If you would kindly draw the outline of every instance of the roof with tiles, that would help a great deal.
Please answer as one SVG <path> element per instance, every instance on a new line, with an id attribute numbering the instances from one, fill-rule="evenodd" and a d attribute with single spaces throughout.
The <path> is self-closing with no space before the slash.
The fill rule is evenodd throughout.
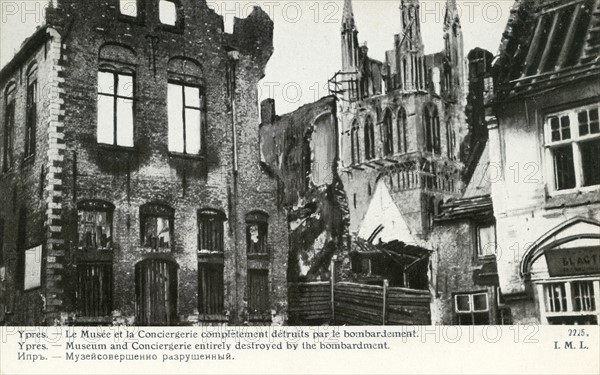
<path id="1" fill-rule="evenodd" d="M 585 79 L 590 79 L 590 75 L 600 75 L 600 0 L 517 0 L 513 6 L 502 40 L 498 57 L 494 65 L 498 99 L 513 98 Z"/>

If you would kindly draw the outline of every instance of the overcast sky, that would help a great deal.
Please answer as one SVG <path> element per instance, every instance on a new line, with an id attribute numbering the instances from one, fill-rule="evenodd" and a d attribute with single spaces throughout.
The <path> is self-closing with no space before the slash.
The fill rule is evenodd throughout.
<path id="1" fill-rule="evenodd" d="M 246 17 L 252 10 L 252 5 L 260 4 L 275 22 L 275 52 L 268 65 L 266 75 L 259 87 L 261 100 L 272 96 L 276 99 L 277 111 L 280 115 L 328 94 L 326 80 L 341 68 L 340 41 L 340 26 L 344 1 L 307 0 L 295 1 L 246 1 L 212 0 L 207 3 L 219 13 L 226 16 L 226 28 L 230 27 L 233 16 Z M 487 49 L 496 55 L 513 0 L 480 1 L 474 0 L 458 0 L 465 42 L 465 53 L 477 46 Z M 399 0 L 353 0 L 353 7 L 361 45 L 366 40 L 371 58 L 383 60 L 385 51 L 393 47 L 393 35 L 399 33 Z M 49 1 L 25 0 L 0 0 L 0 65 L 4 66 L 14 55 L 23 40 L 31 34 L 42 21 L 43 8 Z M 443 49 L 442 28 L 445 0 L 421 0 L 421 26 L 426 53 L 433 53 Z"/>

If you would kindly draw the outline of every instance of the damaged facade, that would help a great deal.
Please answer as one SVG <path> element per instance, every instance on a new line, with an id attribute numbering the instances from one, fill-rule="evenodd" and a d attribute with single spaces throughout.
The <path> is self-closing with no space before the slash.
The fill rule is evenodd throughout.
<path id="1" fill-rule="evenodd" d="M 489 107 L 487 120 L 489 132 L 490 158 L 502 178 L 493 183 L 491 193 L 494 209 L 498 242 L 497 254 L 499 285 L 507 306 L 511 311 L 514 323 L 525 324 L 599 324 L 600 307 L 600 130 L 599 126 L 600 92 L 600 1 L 592 0 L 562 2 L 546 1 L 516 1 L 503 37 L 499 55 L 494 64 L 494 92 L 488 100 Z"/>
<path id="2" fill-rule="evenodd" d="M 126 2 L 115 0 L 76 1 L 62 0 L 46 11 L 46 21 L 0 73 L 2 159 L 0 209 L 0 320 L 8 324 L 109 324 L 118 323 L 148 325 L 207 324 L 265 324 L 285 321 L 287 300 L 286 266 L 288 259 L 287 217 L 277 206 L 278 181 L 262 170 L 259 161 L 257 85 L 273 52 L 273 23 L 259 7 L 245 19 L 236 19 L 232 35 L 223 32 L 223 18 L 208 8 L 206 2 L 187 0 Z"/>

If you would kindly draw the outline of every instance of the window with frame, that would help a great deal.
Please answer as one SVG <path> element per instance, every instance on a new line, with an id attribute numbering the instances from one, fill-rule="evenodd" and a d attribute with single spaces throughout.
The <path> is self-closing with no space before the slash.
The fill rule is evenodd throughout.
<path id="1" fill-rule="evenodd" d="M 392 115 L 391 110 L 387 109 L 384 115 L 383 122 L 382 135 L 384 156 L 389 156 L 394 153 L 393 138 L 393 134 Z"/>
<path id="2" fill-rule="evenodd" d="M 483 293 L 459 294 L 454 296 L 455 310 L 456 319 L 458 325 L 486 325 L 490 324 L 490 318 L 489 297 L 487 292 L 481 292 Z"/>
<path id="3" fill-rule="evenodd" d="M 597 300 L 600 281 L 594 280 L 575 280 L 573 281 L 552 282 L 543 284 L 543 295 L 541 304 L 545 310 L 543 314 L 546 318 L 549 324 L 567 324 L 571 325 L 578 324 L 598 324 L 598 302 Z"/>
<path id="4" fill-rule="evenodd" d="M 401 108 L 398 113 L 397 118 L 397 122 L 398 144 L 398 151 L 402 153 L 408 153 L 407 130 L 407 114 L 405 109 Z"/>
<path id="5" fill-rule="evenodd" d="M 160 204 L 147 204 L 140 207 L 140 223 L 141 245 L 154 251 L 167 251 L 173 249 L 174 225 L 174 209 L 168 206 Z"/>
<path id="6" fill-rule="evenodd" d="M 198 250 L 201 252 L 211 252 L 224 253 L 224 229 L 225 215 L 219 211 L 206 209 L 208 210 L 200 210 L 198 213 Z"/>
<path id="7" fill-rule="evenodd" d="M 5 106 L 4 127 L 3 158 L 2 169 L 4 173 L 11 169 L 13 165 L 14 151 L 15 114 L 16 90 L 16 85 L 13 83 L 8 86 L 5 92 Z"/>
<path id="8" fill-rule="evenodd" d="M 172 58 L 168 64 L 169 78 L 167 98 L 168 114 L 168 146 L 170 152 L 185 154 L 196 155 L 204 153 L 205 149 L 206 117 L 206 111 L 204 83 L 202 69 L 198 63 L 186 58 Z"/>
<path id="9" fill-rule="evenodd" d="M 91 263 L 77 263 L 77 279 L 76 302 L 78 315 L 86 317 L 93 317 L 110 316 L 112 312 L 113 298 L 113 270 L 112 263 L 105 262 Z"/>
<path id="10" fill-rule="evenodd" d="M 450 121 L 446 124 L 446 140 L 447 144 L 446 146 L 447 152 L 447 156 L 450 160 L 454 160 L 455 158 L 456 137 L 454 127 L 453 129 L 452 125 Z"/>
<path id="11" fill-rule="evenodd" d="M 368 115 L 365 121 L 364 132 L 365 152 L 365 156 L 366 160 L 370 160 L 375 158 L 374 125 L 372 118 Z"/>
<path id="12" fill-rule="evenodd" d="M 98 72 L 98 94 L 97 143 L 127 147 L 134 147 L 134 74 L 132 70 L 118 70 L 114 67 L 104 65 Z"/>
<path id="13" fill-rule="evenodd" d="M 25 141 L 24 154 L 25 158 L 35 155 L 36 141 L 37 115 L 38 87 L 37 80 L 37 64 L 34 63 L 29 69 L 27 74 L 26 111 L 25 136 Z"/>
<path id="14" fill-rule="evenodd" d="M 426 107 L 424 109 L 424 123 L 425 133 L 426 147 L 426 151 L 431 152 L 435 154 L 441 154 L 440 126 L 439 116 L 437 108 L 433 105 L 432 108 Z"/>
<path id="15" fill-rule="evenodd" d="M 78 238 L 79 248 L 87 250 L 107 250 L 112 247 L 113 219 L 114 205 L 107 202 L 96 200 L 91 200 L 78 203 Z"/>
<path id="16" fill-rule="evenodd" d="M 159 18 L 160 22 L 164 25 L 172 26 L 176 26 L 180 24 L 180 17 L 178 8 L 178 4 L 172 0 L 159 0 Z"/>
<path id="17" fill-rule="evenodd" d="M 268 254 L 268 248 L 267 244 L 268 238 L 268 214 L 256 211 L 255 211 L 246 215 L 246 229 L 247 251 L 247 255 L 264 255 Z"/>
<path id="18" fill-rule="evenodd" d="M 497 246 L 496 231 L 496 227 L 494 223 L 488 223 L 490 224 L 477 225 L 476 230 L 476 238 L 477 254 L 478 258 L 483 258 L 497 255 L 496 254 Z"/>
<path id="19" fill-rule="evenodd" d="M 24 283 L 23 290 L 26 291 L 42 287 L 41 286 L 42 258 L 42 244 L 25 250 L 24 259 Z"/>
<path id="20" fill-rule="evenodd" d="M 360 155 L 359 130 L 359 126 L 358 121 L 354 120 L 352 124 L 351 131 L 351 160 L 352 164 L 360 164 L 361 160 Z"/>
<path id="21" fill-rule="evenodd" d="M 584 187 L 600 185 L 600 123 L 599 119 L 600 103 L 588 106 L 556 113 L 547 116 L 545 126 L 546 147 L 550 155 L 554 180 L 552 188 L 556 191 L 567 190 Z"/>

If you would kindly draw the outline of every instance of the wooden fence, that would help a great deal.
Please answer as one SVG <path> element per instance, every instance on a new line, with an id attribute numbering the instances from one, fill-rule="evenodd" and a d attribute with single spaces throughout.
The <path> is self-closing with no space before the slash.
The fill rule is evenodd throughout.
<path id="1" fill-rule="evenodd" d="M 342 325 L 431 325 L 431 319 L 430 305 L 431 299 L 429 291 L 387 286 L 386 280 L 383 286 L 377 286 L 345 282 L 330 282 L 296 283 L 288 286 L 290 323 L 307 325 L 327 323 Z"/>

